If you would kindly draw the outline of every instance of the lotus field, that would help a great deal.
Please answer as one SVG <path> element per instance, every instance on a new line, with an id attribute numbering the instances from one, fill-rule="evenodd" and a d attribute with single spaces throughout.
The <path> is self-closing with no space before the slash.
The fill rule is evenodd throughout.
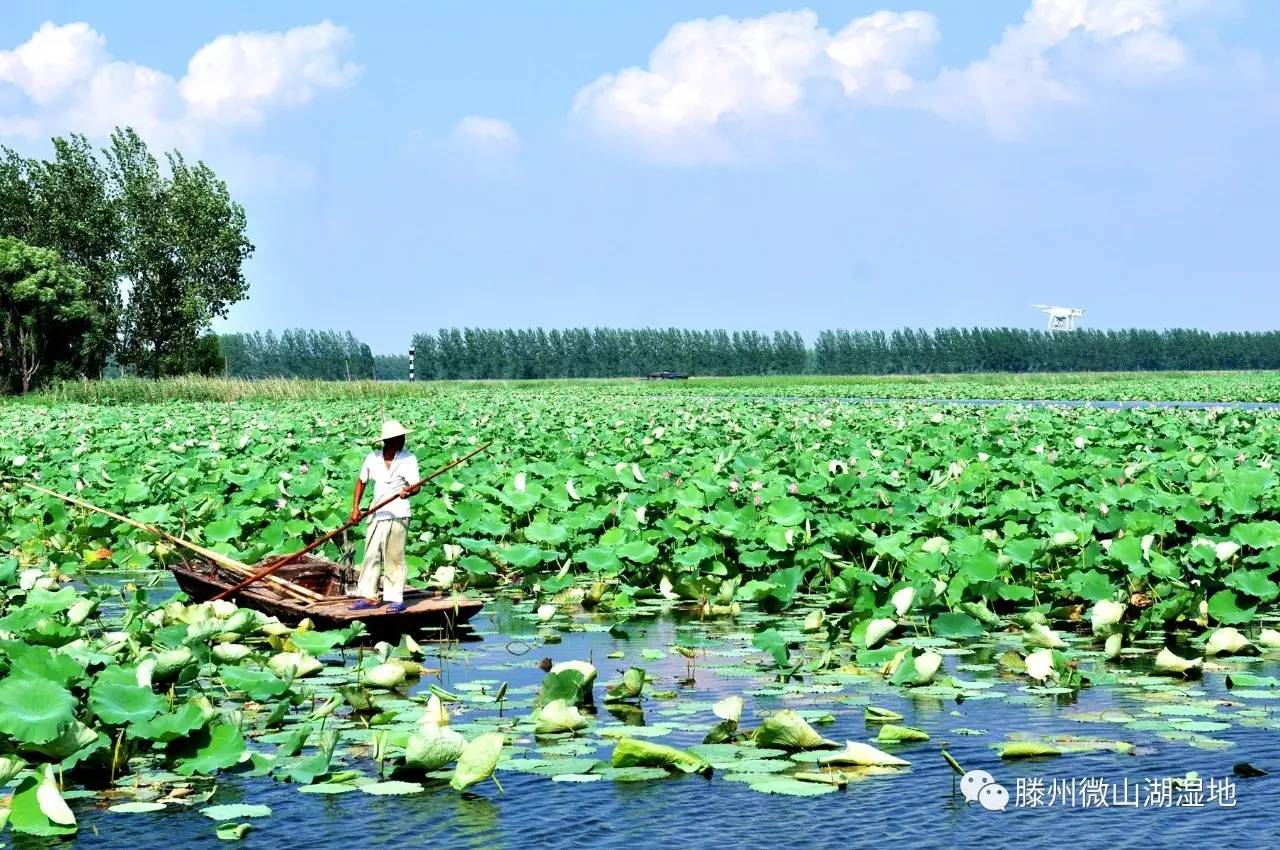
<path id="1" fill-rule="evenodd" d="M 218 403 L 6 405 L 0 452 L 5 484 L 0 496 L 0 770 L 9 796 L 0 816 L 14 832 L 43 836 L 107 833 L 121 821 L 201 823 L 225 840 L 277 829 L 287 844 L 292 807 L 396 794 L 405 812 L 419 800 L 484 796 L 498 809 L 521 796 L 594 801 L 618 783 L 672 793 L 820 796 L 854 806 L 892 786 L 925 781 L 945 790 L 955 769 L 1078 761 L 1100 771 L 1150 757 L 1153 772 L 1220 753 L 1245 777 L 1257 755 L 1239 743 L 1276 730 L 1280 537 L 1280 415 L 1264 411 L 1076 408 L 837 402 L 727 396 L 686 386 L 649 392 L 564 382 L 540 389 L 469 386 L 386 399 L 386 413 L 414 428 L 409 444 L 425 472 L 491 439 L 493 448 L 428 486 L 415 501 L 408 551 L 412 584 L 487 601 L 471 641 L 439 642 L 428 634 L 375 644 L 360 631 L 291 627 L 225 602 L 194 604 L 176 592 L 163 567 L 186 556 L 141 531 L 34 493 L 24 481 L 77 496 L 252 563 L 294 549 L 347 519 L 352 481 L 380 418 L 376 398 Z"/>

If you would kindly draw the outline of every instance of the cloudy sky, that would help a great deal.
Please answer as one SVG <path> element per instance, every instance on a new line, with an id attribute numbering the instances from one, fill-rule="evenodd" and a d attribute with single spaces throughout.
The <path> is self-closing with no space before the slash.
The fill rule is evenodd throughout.
<path id="1" fill-rule="evenodd" d="M 1275 328 L 1280 300 L 1280 5 L 1266 0 L 888 0 L 783 6 L 764 2 L 439 2 L 404 4 L 230 0 L 213 4 L 6 1 L 0 25 L 0 142 L 28 154 L 47 154 L 50 136 L 75 130 L 102 139 L 114 125 L 132 124 L 158 148 L 176 147 L 211 162 L 246 207 L 257 253 L 250 266 L 251 297 L 235 307 L 224 329 L 349 328 L 383 353 L 402 350 L 413 332 L 447 326 L 661 325 L 798 330 L 955 325 L 1039 326 L 1033 302 L 1084 306 L 1091 326 Z"/>

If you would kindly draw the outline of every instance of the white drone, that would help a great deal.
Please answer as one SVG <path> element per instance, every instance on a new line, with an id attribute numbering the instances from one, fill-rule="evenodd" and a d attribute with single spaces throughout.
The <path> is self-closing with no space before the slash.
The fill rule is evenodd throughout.
<path id="1" fill-rule="evenodd" d="M 1076 329 L 1076 319 L 1083 317 L 1086 311 L 1082 308 L 1066 307 L 1037 304 L 1033 306 L 1049 316 L 1047 328 L 1050 331 L 1072 331 Z"/>

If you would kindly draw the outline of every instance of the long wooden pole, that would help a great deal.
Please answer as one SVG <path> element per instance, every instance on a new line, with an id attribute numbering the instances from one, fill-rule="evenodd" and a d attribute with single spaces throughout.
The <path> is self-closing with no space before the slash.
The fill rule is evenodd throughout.
<path id="1" fill-rule="evenodd" d="M 235 586 L 227 589 L 211 598 L 215 601 L 239 592 L 258 581 L 271 576 L 274 572 L 313 551 L 344 532 L 352 528 L 377 511 L 401 497 L 399 492 L 376 504 L 336 529 L 318 538 L 292 554 L 283 556 L 247 578 Z M 465 455 L 437 469 L 406 489 L 417 489 L 435 478 L 460 465 L 490 446 L 490 442 L 481 445 Z"/>
<path id="2" fill-rule="evenodd" d="M 25 482 L 25 486 L 33 490 L 83 508 L 97 512 L 190 550 L 240 575 L 251 575 L 255 572 L 251 566 L 223 554 L 167 532 L 156 527 L 92 504 L 81 499 L 53 491 L 30 482 Z M 315 601 L 326 598 L 320 594 L 299 585 L 274 577 L 271 584 L 281 591 Z"/>

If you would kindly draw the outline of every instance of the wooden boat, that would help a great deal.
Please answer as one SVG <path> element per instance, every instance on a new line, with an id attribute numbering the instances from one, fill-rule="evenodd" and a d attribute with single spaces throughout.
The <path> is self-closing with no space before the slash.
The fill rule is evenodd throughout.
<path id="1" fill-rule="evenodd" d="M 278 578 L 320 595 L 321 599 L 300 599 L 268 581 L 261 581 L 227 598 L 237 604 L 263 612 L 291 625 L 308 618 L 320 629 L 340 628 L 357 621 L 362 621 L 371 634 L 387 636 L 431 630 L 440 635 L 451 636 L 484 606 L 477 600 L 406 588 L 404 600 L 407 609 L 399 613 L 389 613 L 384 606 L 369 610 L 353 611 L 350 606 L 357 600 L 345 593 L 349 570 L 342 565 L 306 554 L 274 573 Z M 170 567 L 180 588 L 196 601 L 205 601 L 243 581 L 243 575 L 207 559 L 196 559 Z"/>

